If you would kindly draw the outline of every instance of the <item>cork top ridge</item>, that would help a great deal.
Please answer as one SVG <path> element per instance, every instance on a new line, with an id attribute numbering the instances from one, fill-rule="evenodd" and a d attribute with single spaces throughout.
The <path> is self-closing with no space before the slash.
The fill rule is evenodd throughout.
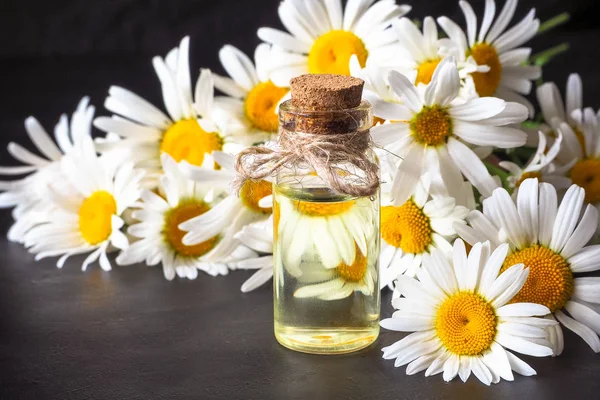
<path id="1" fill-rule="evenodd" d="M 308 111 L 319 111 L 351 109 L 359 106 L 361 102 L 364 80 L 355 77 L 330 74 L 306 74 L 291 79 L 290 84 L 292 104 L 294 107 Z"/>

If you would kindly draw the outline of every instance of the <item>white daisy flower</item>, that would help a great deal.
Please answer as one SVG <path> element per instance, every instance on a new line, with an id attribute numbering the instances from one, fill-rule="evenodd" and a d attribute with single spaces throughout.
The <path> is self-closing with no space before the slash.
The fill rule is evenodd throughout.
<path id="1" fill-rule="evenodd" d="M 570 179 L 564 176 L 564 167 L 557 167 L 553 162 L 561 148 L 562 142 L 562 134 L 559 132 L 558 136 L 549 149 L 547 147 L 547 140 L 545 135 L 540 131 L 538 133 L 539 137 L 537 150 L 524 167 L 519 166 L 515 163 L 508 161 L 501 161 L 498 165 L 511 173 L 507 179 L 509 185 L 514 191 L 515 195 L 519 186 L 525 179 L 532 178 L 536 178 L 540 181 L 548 182 L 558 189 L 567 189 L 572 183 Z"/>
<path id="2" fill-rule="evenodd" d="M 317 263 L 312 264 L 304 263 L 302 270 L 302 275 L 298 277 L 298 283 L 302 286 L 294 292 L 294 297 L 299 298 L 316 298 L 327 301 L 344 299 L 352 295 L 356 291 L 360 292 L 366 296 L 372 295 L 375 290 L 380 290 L 377 286 L 377 258 L 368 256 L 377 250 L 376 240 L 371 240 L 368 244 L 367 254 L 363 254 L 360 249 L 356 249 L 355 258 L 349 265 L 342 261 L 337 267 L 329 269 L 323 268 L 323 264 Z"/>
<path id="3" fill-rule="evenodd" d="M 600 302 L 600 282 L 597 278 L 579 277 L 575 274 L 600 270 L 600 246 L 586 246 L 598 227 L 598 210 L 589 204 L 582 215 L 585 194 L 582 188 L 572 184 L 558 205 L 556 188 L 547 183 L 538 183 L 537 179 L 527 179 L 521 185 L 514 201 L 504 189 L 497 189 L 490 198 L 484 200 L 483 213 L 473 210 L 468 217 L 470 226 L 460 225 L 454 226 L 460 236 L 472 244 L 482 240 L 490 240 L 494 248 L 506 242 L 510 245 L 510 250 L 501 270 L 505 270 L 513 264 L 522 263 L 529 269 L 529 278 L 511 301 L 537 303 L 548 307 L 554 317 L 566 327 L 582 337 L 595 352 L 600 352 L 600 314 L 593 310 Z M 550 330 L 550 340 L 556 355 L 561 354 L 563 347 L 562 329 L 558 326 Z"/>
<path id="4" fill-rule="evenodd" d="M 229 194 L 213 208 L 207 212 L 189 219 L 179 225 L 180 229 L 187 232 L 182 240 L 185 245 L 191 246 L 206 241 L 217 233 L 227 229 L 231 231 L 233 236 L 242 229 L 245 225 L 268 218 L 272 211 L 272 182 L 267 180 L 255 181 L 248 180 L 241 188 L 238 195 L 234 193 Z M 223 169 L 218 171 L 211 171 L 196 167 L 188 163 L 182 163 L 181 168 L 185 175 L 197 182 L 219 188 L 228 188 L 236 173 L 234 167 L 234 159 L 232 155 L 221 152 L 214 152 L 214 158 Z M 224 250 L 223 254 L 228 254 Z"/>
<path id="5" fill-rule="evenodd" d="M 143 202 L 138 204 L 139 209 L 131 214 L 139 223 L 131 225 L 127 230 L 130 235 L 140 239 L 121 252 L 116 261 L 120 265 L 128 265 L 143 262 L 150 266 L 162 263 L 165 279 L 172 280 L 176 275 L 181 278 L 195 279 L 200 269 L 213 276 L 228 274 L 227 261 L 255 255 L 255 253 L 238 249 L 240 243 L 232 237 L 235 232 L 225 229 L 214 232 L 207 239 L 192 246 L 185 245 L 182 240 L 186 233 L 178 228 L 181 223 L 208 212 L 212 209 L 213 191 L 210 186 L 198 184 L 190 180 L 181 173 L 176 162 L 167 153 L 161 156 L 164 173 L 158 187 L 160 195 L 150 190 L 144 190 L 141 195 Z"/>
<path id="6" fill-rule="evenodd" d="M 410 197 L 426 167 L 434 176 L 440 173 L 451 197 L 459 197 L 463 184 L 463 176 L 485 196 L 489 196 L 500 183 L 491 177 L 476 151 L 494 148 L 512 148 L 522 146 L 526 139 L 526 133 L 506 125 L 522 122 L 527 118 L 527 109 L 522 105 L 491 97 L 472 99 L 466 102 L 456 100 L 460 87 L 460 80 L 453 57 L 446 57 L 438 65 L 429 84 L 418 89 L 403 75 L 395 71 L 390 72 L 389 81 L 392 88 L 404 103 L 379 102 L 374 105 L 374 113 L 385 119 L 398 122 L 373 127 L 371 131 L 374 141 L 402 159 L 393 184 L 394 200 L 397 204 L 402 204 Z"/>
<path id="7" fill-rule="evenodd" d="M 424 177 L 418 185 L 414 195 L 403 204 L 393 204 L 381 207 L 381 231 L 382 241 L 380 263 L 381 288 L 389 284 L 400 275 L 414 276 L 421 265 L 423 257 L 437 247 L 447 253 L 452 250 L 451 241 L 456 235 L 454 223 L 463 223 L 469 211 L 466 207 L 458 206 L 455 199 L 447 196 L 435 196 L 430 198 L 430 183 L 428 178 Z"/>
<path id="8" fill-rule="evenodd" d="M 514 15 L 518 0 L 506 0 L 505 5 L 495 21 L 496 4 L 494 0 L 486 0 L 486 5 L 482 22 L 477 33 L 477 18 L 470 4 L 466 1 L 459 2 L 467 23 L 467 34 L 455 23 L 446 17 L 438 17 L 438 22 L 450 39 L 442 42 L 448 48 L 456 47 L 452 54 L 462 58 L 458 61 L 470 56 L 480 65 L 486 65 L 490 68 L 488 72 L 475 72 L 471 74 L 477 92 L 481 97 L 494 96 L 505 100 L 518 102 L 527 106 L 533 116 L 534 109 L 530 102 L 523 96 L 530 93 L 533 81 L 541 76 L 541 67 L 525 65 L 531 53 L 531 49 L 519 47 L 535 36 L 541 23 L 535 16 L 535 9 L 531 10 L 524 19 L 510 29 L 506 30 Z"/>
<path id="9" fill-rule="evenodd" d="M 152 187 L 157 185 L 161 170 L 160 155 L 165 152 L 178 162 L 185 160 L 189 163 L 213 170 L 215 165 L 211 155 L 213 151 L 227 150 L 232 151 L 238 147 L 233 143 L 233 133 L 228 128 L 226 115 L 214 106 L 213 78 L 209 70 L 203 69 L 197 82 L 193 96 L 189 67 L 189 37 L 185 37 L 178 48 L 172 49 L 165 58 L 154 57 L 153 62 L 154 68 L 162 86 L 163 98 L 168 115 L 142 98 L 126 89 L 112 85 L 108 95 L 104 107 L 116 114 L 111 117 L 97 117 L 93 124 L 101 130 L 118 134 L 124 139 L 115 143 L 98 142 L 99 150 L 105 151 L 117 148 L 128 148 L 137 166 L 147 171 L 148 185 Z"/>
<path id="10" fill-rule="evenodd" d="M 513 371 L 526 376 L 536 375 L 535 370 L 508 350 L 539 357 L 552 355 L 545 328 L 556 323 L 547 319 L 533 317 L 546 315 L 549 311 L 546 306 L 530 303 L 508 303 L 523 286 L 530 272 L 521 264 L 512 265 L 499 275 L 509 249 L 507 244 L 498 247 L 491 255 L 489 242 L 475 244 L 468 255 L 463 240 L 455 240 L 453 255 L 449 261 L 441 250 L 434 250 L 431 255 L 424 256 L 423 267 L 417 272 L 418 280 L 404 276 L 397 280 L 397 289 L 405 297 L 393 299 L 393 305 L 397 310 L 392 317 L 381 321 L 381 326 L 387 329 L 404 332 L 414 332 L 394 344 L 383 348 L 383 359 L 395 359 L 395 368 L 408 364 L 406 373 L 411 375 L 425 370 L 425 377 L 442 373 L 444 381 L 450 381 L 458 375 L 464 383 L 472 373 L 484 384 L 498 383 L 502 379 L 510 381 L 514 380 Z"/>
<path id="11" fill-rule="evenodd" d="M 436 23 L 433 18 L 428 16 L 423 21 L 423 31 L 421 32 L 409 18 L 402 18 L 392 23 L 397 35 L 399 50 L 395 64 L 400 72 L 404 73 L 415 85 L 422 84 L 428 85 L 432 78 L 434 72 L 439 63 L 445 56 L 452 55 L 456 58 L 457 54 L 443 54 L 440 44 Z M 486 65 L 477 65 L 472 56 L 465 57 L 461 54 L 458 59 L 458 69 L 461 80 L 463 80 L 470 74 L 474 72 L 487 73 L 490 68 Z M 472 92 L 464 98 L 473 97 Z M 478 95 L 475 93 L 474 98 Z"/>
<path id="12" fill-rule="evenodd" d="M 269 78 L 267 67 L 270 45 L 262 44 L 255 49 L 255 66 L 247 55 L 231 45 L 224 46 L 219 53 L 220 62 L 231 78 L 224 77 L 214 74 L 214 82 L 216 88 L 227 95 L 216 97 L 215 102 L 220 108 L 225 110 L 240 122 L 247 135 L 249 145 L 259 142 L 270 140 L 277 131 L 278 127 L 277 105 L 288 93 L 289 89 L 275 85 Z"/>
<path id="13" fill-rule="evenodd" d="M 566 105 L 557 86 L 554 82 L 547 82 L 539 86 L 536 91 L 537 97 L 545 123 L 541 124 L 540 129 L 552 138 L 555 138 L 559 129 L 564 133 L 564 145 L 557 157 L 562 164 L 567 164 L 573 159 L 572 155 L 581 156 L 581 150 L 585 147 L 583 130 L 580 122 L 573 116 L 573 112 L 583 109 L 583 90 L 581 77 L 577 74 L 570 74 L 567 81 L 566 90 Z M 535 144 L 538 137 L 537 134 L 532 136 L 529 144 Z"/>
<path id="14" fill-rule="evenodd" d="M 297 277 L 301 275 L 300 264 L 305 252 L 311 249 L 315 250 L 315 255 L 319 258 L 326 269 L 333 269 L 343 263 L 351 265 L 356 258 L 356 248 L 363 255 L 367 254 L 367 239 L 373 235 L 374 229 L 374 214 L 372 202 L 367 198 L 358 198 L 354 200 L 325 202 L 321 203 L 290 199 L 281 195 L 277 201 L 276 206 L 279 214 L 275 219 L 277 233 L 281 238 L 283 248 L 288 249 L 283 262 L 290 274 Z M 339 232 L 335 242 L 329 232 Z"/>
<path id="15" fill-rule="evenodd" d="M 144 171 L 133 169 L 133 163 L 122 163 L 122 155 L 106 154 L 101 157 L 97 156 L 91 136 L 87 133 L 77 139 L 69 154 L 60 160 L 60 167 L 66 183 L 51 183 L 48 191 L 57 207 L 48 215 L 47 222 L 34 226 L 24 236 L 24 242 L 29 251 L 36 254 L 36 261 L 46 257 L 61 256 L 56 264 L 60 269 L 69 257 L 76 254 L 90 253 L 81 266 L 84 271 L 89 264 L 98 260 L 103 270 L 111 270 L 111 265 L 106 254 L 110 247 L 125 249 L 129 245 L 127 237 L 120 230 L 124 224 L 121 214 L 139 199 L 140 191 L 139 184 Z M 89 129 L 90 115 L 87 120 Z"/>
<path id="16" fill-rule="evenodd" d="M 251 258 L 234 263 L 232 268 L 239 269 L 247 269 L 258 270 L 250 278 L 242 284 L 241 291 L 245 293 L 256 289 L 272 279 L 273 275 L 273 227 L 273 219 L 272 215 L 269 219 L 252 223 L 245 226 L 242 229 L 235 237 L 245 246 L 259 253 L 259 257 Z"/>
<path id="17" fill-rule="evenodd" d="M 566 106 L 555 83 L 545 83 L 538 88 L 538 99 L 546 122 L 541 128 L 547 132 L 550 137 L 562 136 L 563 140 L 556 158 L 557 170 L 565 176 L 564 180 L 570 179 L 574 183 L 585 189 L 586 202 L 600 207 L 600 173 L 600 127 L 599 116 L 590 108 L 583 109 L 582 102 L 582 81 L 578 74 L 571 74 L 568 79 L 566 93 Z M 556 187 L 562 189 L 564 185 Z"/>
<path id="18" fill-rule="evenodd" d="M 573 183 L 585 189 L 585 201 L 595 206 L 600 210 L 600 111 L 597 115 L 590 107 L 583 110 L 578 110 L 573 111 L 572 116 L 583 139 L 581 140 L 582 147 L 576 147 L 568 127 L 563 124 L 559 127 L 558 132 L 565 138 L 563 143 L 567 141 L 567 137 L 571 137 L 571 145 L 563 146 L 559 154 L 571 161 L 561 167 L 566 176 L 571 179 Z"/>
<path id="19" fill-rule="evenodd" d="M 22 243 L 26 232 L 34 226 L 45 221 L 56 206 L 54 202 L 49 201 L 46 190 L 50 184 L 59 185 L 65 182 L 61 174 L 60 161 L 65 155 L 73 153 L 74 149 L 80 147 L 81 138 L 90 135 L 91 123 L 94 113 L 94 107 L 89 105 L 89 98 L 84 96 L 73 114 L 70 123 L 66 114 L 62 115 L 54 131 L 56 143 L 34 117 L 28 117 L 25 121 L 25 130 L 33 143 L 42 156 L 38 156 L 16 143 L 9 143 L 8 150 L 13 157 L 24 164 L 20 166 L 0 167 L 0 175 L 10 176 L 28 174 L 25 178 L 9 181 L 0 181 L 0 191 L 4 191 L 0 196 L 0 207 L 5 208 L 14 207 L 13 214 L 15 222 L 8 231 L 8 239 Z"/>
<path id="20" fill-rule="evenodd" d="M 379 245 L 377 232 L 375 228 L 376 216 L 374 207 L 378 204 L 367 198 L 359 198 L 352 200 L 325 202 L 316 202 L 289 198 L 281 194 L 276 194 L 274 213 L 275 236 L 278 240 L 278 245 L 286 251 L 280 252 L 280 258 L 274 262 L 280 265 L 302 285 L 293 295 L 300 298 L 315 297 L 324 300 L 335 300 L 349 297 L 355 290 L 370 295 L 378 287 L 377 258 L 372 256 Z M 336 240 L 331 236 L 331 232 L 336 232 Z"/>
<path id="21" fill-rule="evenodd" d="M 287 87 L 291 78 L 308 73 L 327 73 L 349 75 L 349 62 L 352 55 L 356 55 L 363 68 L 367 59 L 384 60 L 393 55 L 393 44 L 397 41 L 393 31 L 388 29 L 393 20 L 404 15 L 410 11 L 411 7 L 404 5 L 396 5 L 394 0 L 349 0 L 342 11 L 342 0 L 318 0 L 305 2 L 297 0 L 283 0 L 278 9 L 281 21 L 289 33 L 270 28 L 260 28 L 257 33 L 260 39 L 273 45 L 270 63 L 270 78 L 277 86 Z"/>

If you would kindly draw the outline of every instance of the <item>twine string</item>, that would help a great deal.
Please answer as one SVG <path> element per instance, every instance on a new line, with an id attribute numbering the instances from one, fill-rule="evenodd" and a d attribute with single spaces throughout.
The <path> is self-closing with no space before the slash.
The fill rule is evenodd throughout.
<path id="1" fill-rule="evenodd" d="M 248 180 L 258 181 L 275 175 L 277 171 L 285 166 L 293 166 L 305 162 L 331 188 L 339 193 L 360 197 L 374 195 L 379 187 L 379 166 L 370 159 L 366 150 L 371 146 L 371 137 L 368 131 L 360 131 L 338 134 L 314 134 L 298 132 L 291 132 L 281 129 L 276 145 L 271 147 L 261 146 L 256 146 L 248 148 L 239 153 L 236 159 L 235 168 L 238 174 L 233 183 L 234 190 L 239 191 Z"/>

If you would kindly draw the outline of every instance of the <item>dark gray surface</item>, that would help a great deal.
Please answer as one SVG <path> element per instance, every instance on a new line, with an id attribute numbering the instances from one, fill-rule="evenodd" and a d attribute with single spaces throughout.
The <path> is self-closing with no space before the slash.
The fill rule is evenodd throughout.
<path id="1" fill-rule="evenodd" d="M 381 360 L 380 348 L 402 338 L 402 334 L 386 331 L 372 348 L 357 355 L 326 357 L 294 353 L 279 346 L 272 335 L 272 302 L 270 285 L 248 294 L 239 293 L 240 284 L 249 276 L 248 272 L 233 272 L 227 277 L 214 278 L 202 275 L 195 281 L 165 281 L 160 269 L 141 266 L 119 268 L 107 274 L 95 266 L 83 274 L 80 269 L 81 257 L 69 261 L 63 270 L 57 270 L 52 259 L 36 263 L 24 249 L 3 239 L 11 218 L 7 210 L 0 213 L 0 399 L 159 399 L 182 398 L 217 399 L 500 399 L 596 399 L 600 397 L 600 355 L 595 355 L 581 339 L 567 332 L 564 355 L 556 359 L 525 358 L 540 375 L 486 388 L 477 381 L 444 383 L 440 376 L 426 378 L 421 374 L 407 378 L 404 368 L 395 369 L 392 361 Z M 27 45 L 27 29 L 33 30 L 32 42 L 43 37 L 43 43 L 33 43 L 31 48 L 2 46 L 0 65 L 0 164 L 10 163 L 5 146 L 12 139 L 32 148 L 23 130 L 23 119 L 33 113 L 45 127 L 51 130 L 61 113 L 72 111 L 81 96 L 88 94 L 102 115 L 102 102 L 111 83 L 129 87 L 160 106 L 160 87 L 153 73 L 148 56 L 113 55 L 132 51 L 161 53 L 176 43 L 161 34 L 159 42 L 143 39 L 120 42 L 120 38 L 135 38 L 138 32 L 105 33 L 111 36 L 102 43 L 90 35 L 93 55 L 63 55 L 88 51 L 76 40 L 58 45 L 47 37 L 49 21 L 44 25 L 44 8 L 24 11 L 29 2 L 18 2 L 22 10 L 1 16 L 16 27 L 1 39 Z M 533 41 L 536 51 L 566 40 L 571 41 L 572 51 L 545 69 L 546 80 L 557 80 L 563 87 L 568 72 L 577 71 L 583 75 L 586 105 L 600 106 L 600 78 L 597 72 L 599 33 L 593 10 L 582 8 L 587 1 L 531 1 L 545 19 L 564 8 L 577 11 L 578 18 L 562 29 Z M 156 25 L 160 32 L 177 37 L 191 31 L 193 70 L 201 66 L 218 67 L 216 49 L 227 40 L 249 51 L 256 42 L 254 30 L 264 23 L 276 26 L 275 1 L 251 8 L 259 18 L 239 15 L 240 22 L 220 31 L 212 25 L 194 24 L 195 18 L 184 19 L 184 28 L 176 27 L 173 15 L 165 15 L 171 25 Z M 86 23 L 64 24 L 54 38 L 78 38 L 84 41 Z M 119 22 L 128 21 L 127 6 L 135 8 L 141 1 L 102 2 L 121 10 Z M 437 3 L 417 3 L 415 17 L 431 13 Z M 225 1 L 205 11 L 223 15 L 223 10 L 240 2 Z M 389 293 L 383 297 L 383 316 L 390 316 Z M 51 58 L 6 56 L 35 53 L 54 54 Z M 123 47 L 107 53 L 103 46 L 110 40 Z M 135 23 L 150 32 L 153 26 L 136 16 Z M 155 12 L 163 2 L 152 1 L 148 7 Z M 63 2 L 48 2 L 45 7 L 53 9 Z M 27 16 L 28 25 L 17 24 Z M 444 10 L 457 8 L 444 5 Z"/>
<path id="2" fill-rule="evenodd" d="M 598 399 L 600 368 L 599 358 L 579 338 L 567 333 L 564 355 L 556 359 L 538 359 L 524 357 L 539 373 L 539 377 L 518 377 L 513 383 L 503 382 L 488 389 L 473 378 L 466 385 L 458 381 L 444 383 L 441 377 L 406 376 L 403 368 L 393 368 L 393 362 L 380 359 L 380 348 L 402 338 L 401 334 L 385 331 L 374 346 L 359 354 L 342 356 L 318 356 L 295 353 L 277 345 L 272 333 L 272 303 L 270 286 L 249 294 L 239 293 L 239 286 L 249 274 L 245 272 L 233 272 L 228 277 L 214 278 L 202 275 L 195 281 L 165 281 L 159 269 L 140 266 L 120 268 L 108 273 L 95 268 L 81 274 L 75 259 L 61 271 L 49 261 L 37 263 L 20 247 L 2 240 L 0 247 L 0 397 L 8 399 L 157 399 L 180 398 L 221 399 L 477 399 L 523 398 L 542 399 L 560 398 Z M 390 315 L 389 292 L 384 298 L 384 315 Z"/>

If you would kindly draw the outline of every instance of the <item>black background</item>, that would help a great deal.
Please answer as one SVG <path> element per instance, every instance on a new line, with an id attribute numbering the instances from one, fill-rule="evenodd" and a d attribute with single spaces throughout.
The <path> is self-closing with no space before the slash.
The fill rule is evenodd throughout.
<path id="1" fill-rule="evenodd" d="M 96 265 L 84 274 L 78 269 L 82 259 L 75 258 L 59 271 L 50 259 L 36 264 L 25 250 L 0 238 L 0 398 L 62 399 L 79 398 L 108 399 L 190 398 L 211 399 L 322 399 L 546 398 L 598 398 L 600 369 L 599 358 L 578 338 L 567 332 L 564 355 L 554 360 L 525 358 L 541 375 L 486 388 L 473 378 L 467 383 L 443 383 L 441 377 L 405 376 L 404 368 L 394 369 L 393 362 L 380 359 L 380 348 L 399 339 L 403 335 L 386 331 L 374 347 L 355 356 L 321 357 L 292 353 L 278 346 L 273 337 L 270 285 L 249 294 L 240 294 L 239 287 L 249 272 L 232 272 L 228 277 L 212 278 L 201 274 L 196 281 L 165 282 L 160 269 L 134 266 L 103 273 Z M 126 86 L 162 108 L 160 88 L 150 63 L 152 55 L 163 55 L 188 33 L 191 37 L 191 63 L 193 73 L 203 66 L 222 72 L 216 53 L 227 42 L 251 54 L 258 42 L 255 31 L 260 26 L 281 27 L 277 15 L 277 1 L 108 0 L 68 1 L 0 0 L 0 165 L 13 163 L 4 148 L 13 139 L 31 148 L 23 128 L 23 120 L 32 113 L 51 131 L 61 112 L 71 112 L 83 95 L 90 95 L 99 115 L 110 84 Z M 544 80 L 555 80 L 562 89 L 569 72 L 578 72 L 583 76 L 585 105 L 600 106 L 600 79 L 597 66 L 600 32 L 598 23 L 600 4 L 597 0 L 522 0 L 516 15 L 522 16 L 534 6 L 541 21 L 567 10 L 573 15 L 570 23 L 531 41 L 534 53 L 568 40 L 572 49 L 544 69 Z M 457 2 L 445 0 L 415 1 L 411 18 L 445 15 L 464 25 Z M 8 210 L 0 213 L 0 231 L 5 232 L 11 220 Z M 384 295 L 383 316 L 390 316 L 389 294 Z M 473 0 L 472 4 L 481 17 L 484 2 Z"/>

